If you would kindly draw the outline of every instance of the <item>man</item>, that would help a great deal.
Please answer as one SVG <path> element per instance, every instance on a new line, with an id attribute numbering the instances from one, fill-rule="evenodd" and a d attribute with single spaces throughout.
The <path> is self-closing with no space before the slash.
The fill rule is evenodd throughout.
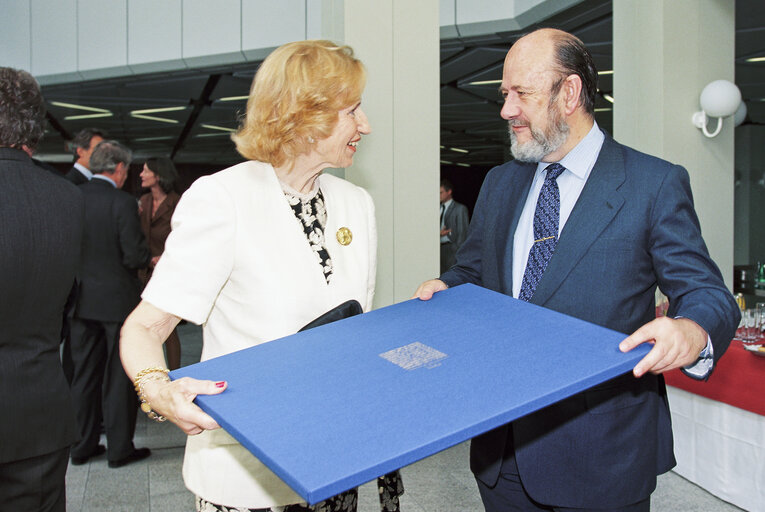
<path id="1" fill-rule="evenodd" d="M 463 243 L 467 235 L 468 225 L 468 214 L 466 206 L 453 200 L 453 187 L 451 183 L 448 179 L 442 179 L 440 189 L 440 265 L 441 273 L 445 272 L 454 264 L 456 252 Z"/>
<path id="2" fill-rule="evenodd" d="M 72 141 L 75 160 L 73 167 L 63 176 L 75 185 L 80 185 L 89 181 L 93 175 L 89 168 L 91 155 L 96 145 L 104 139 L 106 133 L 94 128 L 87 128 L 78 132 Z M 71 384 L 73 372 L 73 364 L 71 358 L 71 344 L 70 323 L 71 307 L 76 299 L 76 287 L 73 287 L 64 316 L 64 324 L 62 330 L 61 359 L 67 381 Z"/>
<path id="3" fill-rule="evenodd" d="M 94 177 L 79 187 L 83 193 L 86 213 L 85 233 L 78 277 L 80 282 L 71 329 L 72 346 L 71 350 L 74 369 L 72 387 L 79 430 L 81 438 L 72 448 L 72 464 L 79 465 L 104 452 L 104 447 L 99 444 L 101 405 L 103 401 L 103 417 L 108 449 L 107 455 L 109 467 L 120 467 L 149 456 L 151 452 L 146 448 L 136 449 L 132 443 L 138 403 L 131 382 L 122 369 L 119 352 L 119 331 L 126 317 L 138 303 L 141 288 L 136 271 L 149 265 L 150 253 L 140 227 L 136 199 L 120 189 L 126 180 L 131 159 L 131 152 L 116 141 L 102 141 L 95 148 L 89 161 Z"/>
<path id="4" fill-rule="evenodd" d="M 653 343 L 651 351 L 628 373 L 474 439 L 471 446 L 471 465 L 487 510 L 572 510 L 649 511 L 651 494 L 656 484 L 656 476 L 674 467 L 670 418 L 662 372 L 677 368 L 698 378 L 706 378 L 729 344 L 739 320 L 739 311 L 706 249 L 693 207 L 688 174 L 683 168 L 620 145 L 598 128 L 593 116 L 597 74 L 588 51 L 576 37 L 562 31 L 542 29 L 517 40 L 506 56 L 501 89 L 505 101 L 500 115 L 509 122 L 512 152 L 517 159 L 491 170 L 482 187 L 467 238 L 455 266 L 438 280 L 424 282 L 416 292 L 422 300 L 449 286 L 470 282 L 618 331 L 632 333 L 618 347 L 625 352 L 644 342 Z M 654 294 L 657 285 L 669 298 L 669 317 L 655 319 Z"/>
<path id="5" fill-rule="evenodd" d="M 72 142 L 75 161 L 72 168 L 66 173 L 64 177 L 76 185 L 80 185 L 89 181 L 93 175 L 90 169 L 90 160 L 93 150 L 100 142 L 104 140 L 105 133 L 95 128 L 86 128 L 77 133 Z"/>
<path id="6" fill-rule="evenodd" d="M 45 131 L 45 105 L 38 85 L 30 73 L 2 66 L 0 73 L 0 256 L 0 404 L 0 509 L 4 510 L 65 511 L 65 477 L 70 446 L 77 438 L 71 396 L 58 357 L 58 351 L 64 306 L 75 278 L 83 232 L 84 213 L 81 193 L 75 186 L 35 165 L 30 157 Z"/>

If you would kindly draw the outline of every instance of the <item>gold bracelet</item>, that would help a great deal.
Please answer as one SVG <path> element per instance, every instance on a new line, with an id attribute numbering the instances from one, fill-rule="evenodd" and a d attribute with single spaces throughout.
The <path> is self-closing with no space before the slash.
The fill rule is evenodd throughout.
<path id="1" fill-rule="evenodd" d="M 134 379 L 134 385 L 137 392 L 138 390 L 138 386 L 140 381 L 145 377 L 150 374 L 155 373 L 162 373 L 166 375 L 169 371 L 169 369 L 161 367 L 148 367 L 138 372 L 138 373 Z"/>
<path id="2" fill-rule="evenodd" d="M 144 384 L 149 381 L 156 380 L 170 382 L 170 379 L 167 374 L 169 370 L 165 368 L 155 367 L 150 367 L 139 372 L 136 377 L 134 384 L 138 397 L 141 402 L 140 407 L 143 412 L 151 419 L 160 422 L 166 421 L 167 418 L 153 411 L 151 405 L 148 401 L 144 393 Z"/>

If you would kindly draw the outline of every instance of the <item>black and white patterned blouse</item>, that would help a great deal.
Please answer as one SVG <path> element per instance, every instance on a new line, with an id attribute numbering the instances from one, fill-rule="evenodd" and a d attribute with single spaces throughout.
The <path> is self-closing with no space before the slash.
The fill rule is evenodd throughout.
<path id="1" fill-rule="evenodd" d="M 333 272 L 333 264 L 326 246 L 324 230 L 326 226 L 327 216 L 324 200 L 321 190 L 317 187 L 307 194 L 300 194 L 282 182 L 282 188 L 289 204 L 298 220 L 302 225 L 310 246 L 323 270 L 325 279 L 328 284 Z"/>

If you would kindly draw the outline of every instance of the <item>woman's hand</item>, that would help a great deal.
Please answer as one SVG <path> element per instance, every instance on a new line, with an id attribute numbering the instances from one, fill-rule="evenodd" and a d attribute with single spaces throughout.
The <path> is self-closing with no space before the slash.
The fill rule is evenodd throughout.
<path id="1" fill-rule="evenodd" d="M 221 393 L 228 387 L 225 381 L 216 382 L 208 380 L 200 380 L 184 377 L 171 382 L 156 380 L 152 380 L 143 384 L 144 395 L 152 409 L 174 423 L 188 435 L 195 435 L 200 433 L 204 430 L 211 430 L 221 428 L 214 419 L 200 409 L 193 401 L 197 395 L 212 395 Z"/>

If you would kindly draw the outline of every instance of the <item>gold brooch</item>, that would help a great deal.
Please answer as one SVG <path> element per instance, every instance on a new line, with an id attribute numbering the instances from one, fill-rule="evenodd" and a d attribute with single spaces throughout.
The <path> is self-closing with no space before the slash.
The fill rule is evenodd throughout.
<path id="1" fill-rule="evenodd" d="M 350 244 L 352 240 L 352 232 L 346 227 L 342 227 L 338 229 L 336 235 L 336 239 L 341 245 L 346 246 Z"/>

